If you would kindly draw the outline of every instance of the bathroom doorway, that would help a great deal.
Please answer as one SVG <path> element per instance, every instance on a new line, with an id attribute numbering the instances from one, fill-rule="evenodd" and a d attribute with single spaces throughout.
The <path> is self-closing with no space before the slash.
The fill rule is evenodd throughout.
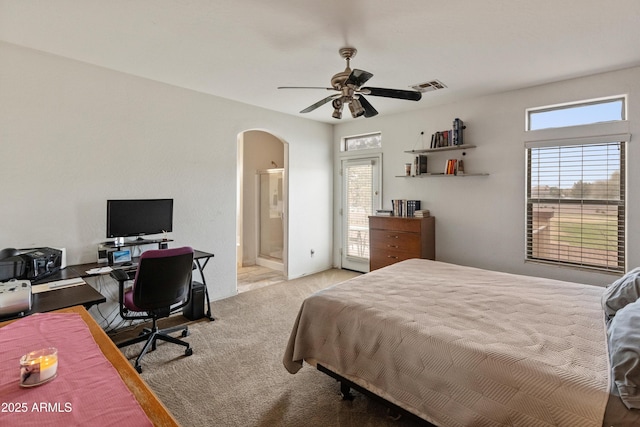
<path id="1" fill-rule="evenodd" d="M 287 166 L 288 144 L 269 132 L 261 130 L 248 130 L 238 135 L 238 221 L 237 236 L 238 292 L 287 279 L 288 203 L 287 194 L 288 185 Z"/>

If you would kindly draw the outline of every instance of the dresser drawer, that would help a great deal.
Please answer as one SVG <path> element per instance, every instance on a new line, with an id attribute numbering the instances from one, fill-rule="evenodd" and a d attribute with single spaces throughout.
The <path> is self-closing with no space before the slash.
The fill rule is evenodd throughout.
<path id="1" fill-rule="evenodd" d="M 372 229 L 370 237 L 371 244 L 374 254 L 378 251 L 387 252 L 407 252 L 415 255 L 413 257 L 420 257 L 421 245 L 421 239 L 420 235 L 415 233 L 401 232 L 393 230 L 384 230 Z"/>
<path id="2" fill-rule="evenodd" d="M 416 258 L 421 258 L 417 255 L 406 252 L 391 252 L 383 253 L 379 252 L 373 254 L 370 259 L 370 270 L 372 271 L 404 260 Z"/>
<path id="3" fill-rule="evenodd" d="M 369 225 L 371 229 L 378 229 L 402 231 L 421 233 L 422 224 L 421 220 L 413 218 L 393 217 L 383 217 L 369 216 Z"/>

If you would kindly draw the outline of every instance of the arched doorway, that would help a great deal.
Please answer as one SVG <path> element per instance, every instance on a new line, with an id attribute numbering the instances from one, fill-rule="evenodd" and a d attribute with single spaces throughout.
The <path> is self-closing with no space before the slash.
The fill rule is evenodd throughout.
<path id="1" fill-rule="evenodd" d="M 288 184 L 287 172 L 288 144 L 266 130 L 247 130 L 238 135 L 238 177 L 237 236 L 238 292 L 243 291 L 242 286 L 249 282 L 253 288 L 284 280 L 287 276 L 288 208 L 288 198 L 287 194 Z"/>

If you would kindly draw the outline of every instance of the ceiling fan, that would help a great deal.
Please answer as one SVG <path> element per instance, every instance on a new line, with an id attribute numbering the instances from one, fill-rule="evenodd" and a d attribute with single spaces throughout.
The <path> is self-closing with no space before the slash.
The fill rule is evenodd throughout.
<path id="1" fill-rule="evenodd" d="M 350 47 L 339 48 L 339 55 L 346 60 L 347 64 L 345 70 L 334 75 L 331 80 L 331 87 L 278 87 L 278 89 L 321 89 L 337 92 L 300 111 L 300 113 L 308 113 L 331 101 L 334 109 L 332 116 L 337 119 L 341 119 L 344 105 L 348 103 L 353 119 L 363 115 L 368 118 L 378 114 L 375 108 L 362 95 L 367 95 L 400 99 L 417 101 L 421 99 L 422 94 L 416 91 L 369 87 L 361 87 L 374 75 L 369 72 L 357 69 L 351 70 L 349 61 L 356 55 L 357 49 Z"/>

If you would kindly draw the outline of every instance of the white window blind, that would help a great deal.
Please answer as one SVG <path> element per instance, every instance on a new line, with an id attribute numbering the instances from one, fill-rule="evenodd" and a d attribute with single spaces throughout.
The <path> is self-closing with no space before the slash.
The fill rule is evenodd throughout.
<path id="1" fill-rule="evenodd" d="M 625 265 L 625 141 L 581 144 L 560 144 L 553 146 L 528 146 L 527 151 L 527 241 L 526 254 L 528 260 L 583 267 L 614 272 L 624 272 Z"/>

